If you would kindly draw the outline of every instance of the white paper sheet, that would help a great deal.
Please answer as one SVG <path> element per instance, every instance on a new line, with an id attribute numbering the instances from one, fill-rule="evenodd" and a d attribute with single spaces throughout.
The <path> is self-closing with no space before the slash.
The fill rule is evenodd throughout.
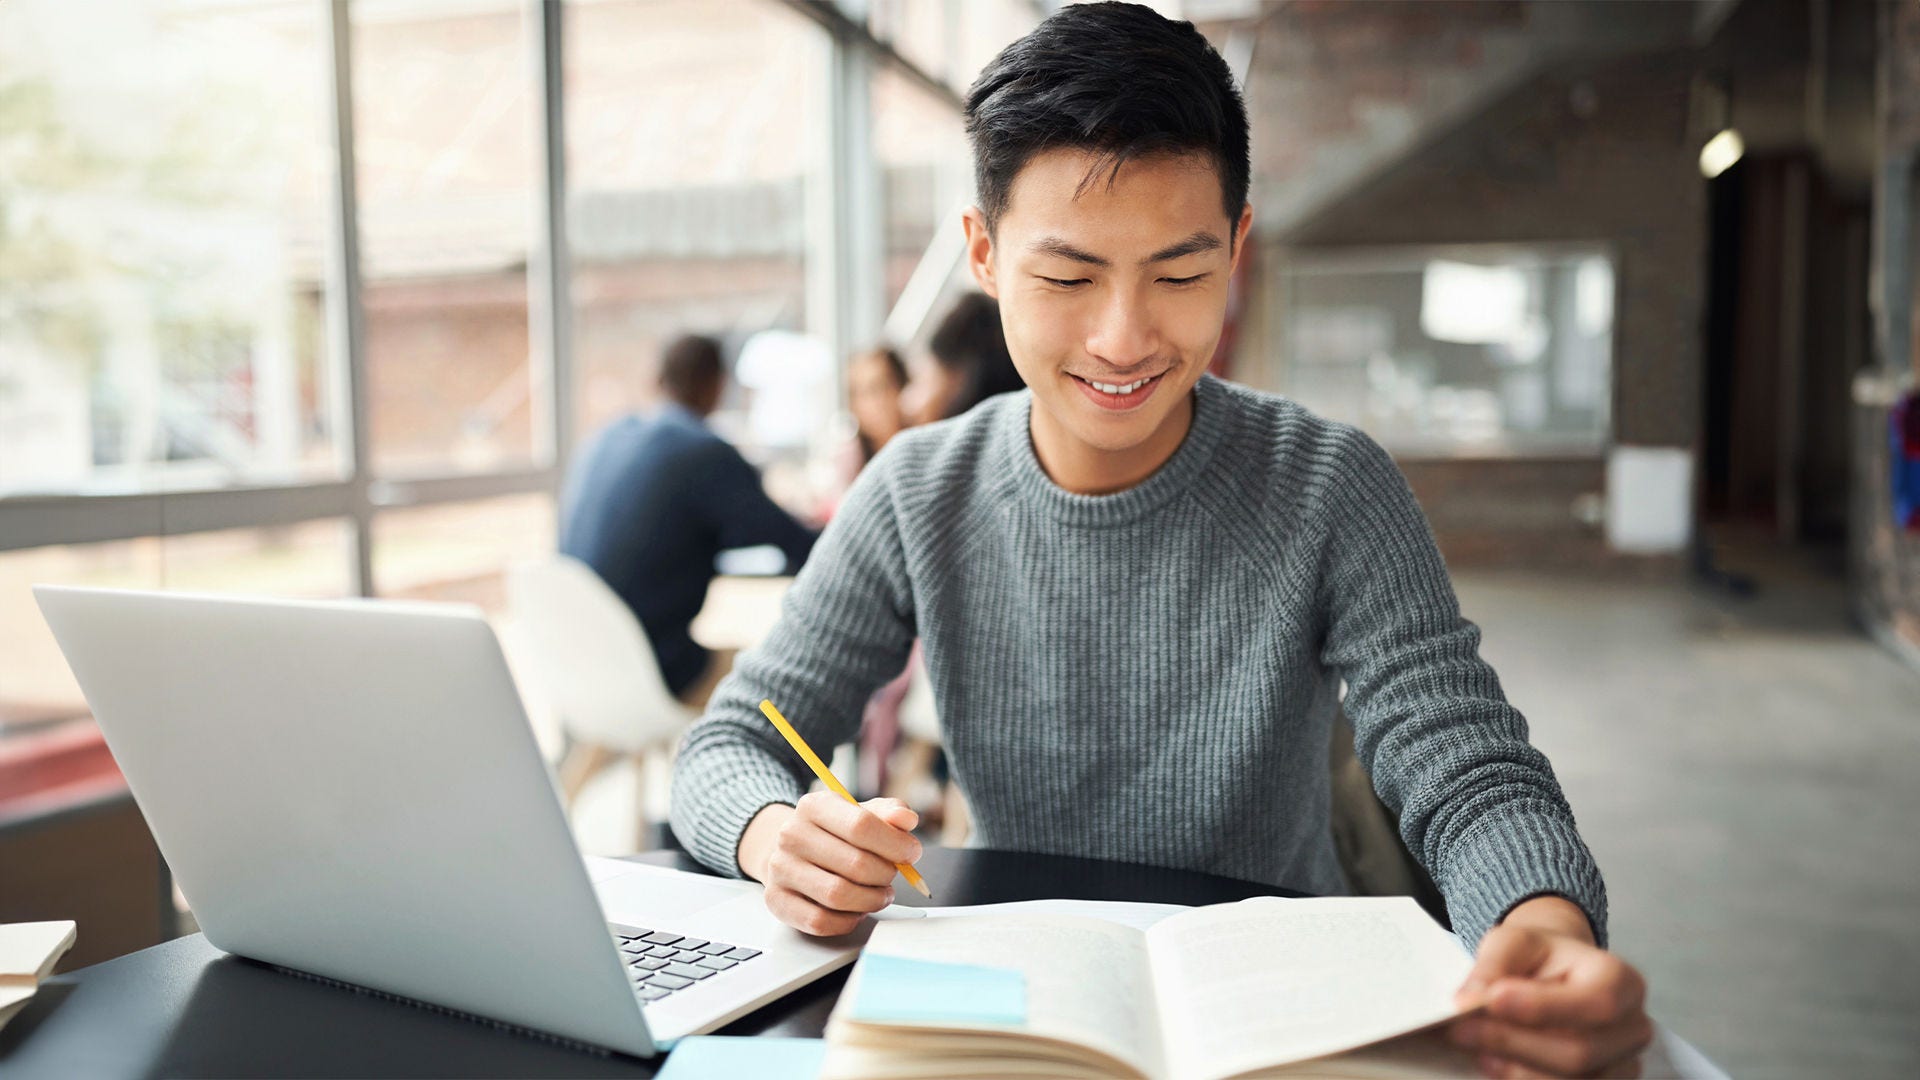
<path id="1" fill-rule="evenodd" d="M 1066 915 L 1092 918 L 1144 930 L 1163 919 L 1192 909 L 1182 905 L 1130 902 L 1060 899 L 1037 900 L 976 905 L 962 905 L 913 909 L 895 907 L 904 914 L 893 915 L 883 912 L 879 917 L 915 917 L 904 912 L 917 912 L 923 917 L 934 918 L 990 914 L 1037 914 Z"/>

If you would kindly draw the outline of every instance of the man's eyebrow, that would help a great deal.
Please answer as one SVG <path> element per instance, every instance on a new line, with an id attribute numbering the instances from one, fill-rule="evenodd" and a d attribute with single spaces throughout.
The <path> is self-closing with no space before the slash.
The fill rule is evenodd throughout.
<path id="1" fill-rule="evenodd" d="M 1218 249 L 1223 245 L 1218 236 L 1201 229 L 1184 239 L 1158 251 L 1141 260 L 1142 266 L 1158 262 L 1170 261 L 1189 255 Z M 1054 256 L 1089 265 L 1104 268 L 1111 267 L 1111 262 L 1104 257 L 1085 251 L 1058 237 L 1039 238 L 1029 249 L 1036 253 Z"/>
<path id="2" fill-rule="evenodd" d="M 1223 244 L 1214 234 L 1200 229 L 1185 239 L 1158 251 L 1142 261 L 1142 265 L 1176 259 L 1184 256 L 1219 249 Z"/>
<path id="3" fill-rule="evenodd" d="M 1110 267 L 1109 260 L 1077 248 L 1063 239 L 1049 236 L 1039 239 L 1031 246 L 1031 250 L 1036 253 L 1050 255 L 1103 268 Z"/>

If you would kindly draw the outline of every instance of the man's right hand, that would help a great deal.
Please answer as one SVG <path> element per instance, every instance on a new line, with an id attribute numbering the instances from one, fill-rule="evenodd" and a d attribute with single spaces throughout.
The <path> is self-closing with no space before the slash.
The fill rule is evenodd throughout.
<path id="1" fill-rule="evenodd" d="M 775 804 L 763 808 L 750 822 L 741 839 L 737 858 L 744 873 L 766 885 L 766 906 L 781 922 L 814 936 L 835 936 L 851 932 L 865 914 L 880 910 L 892 902 L 896 863 L 914 863 L 921 855 L 921 843 L 909 832 L 918 822 L 917 814 L 896 799 L 876 798 L 856 806 L 828 791 L 809 793 L 794 806 Z"/>

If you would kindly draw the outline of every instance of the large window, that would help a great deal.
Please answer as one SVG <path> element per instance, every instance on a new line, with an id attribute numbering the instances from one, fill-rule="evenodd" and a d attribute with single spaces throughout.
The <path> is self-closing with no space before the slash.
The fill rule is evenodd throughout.
<path id="1" fill-rule="evenodd" d="M 716 335 L 734 352 L 757 332 L 806 330 L 807 185 L 822 183 L 824 117 L 818 113 L 828 37 L 810 21 L 766 0 L 711 0 L 694 4 L 642 0 L 566 4 L 566 156 L 577 428 L 583 438 L 614 418 L 652 401 L 660 349 L 677 334 L 694 332 Z M 728 411 L 748 405 L 737 387 Z"/>
<path id="2" fill-rule="evenodd" d="M 12 727 L 29 727 L 82 714 L 86 706 L 33 599 L 31 585 L 48 582 L 93 587 L 239 592 L 298 597 L 334 598 L 350 591 L 350 530 L 341 519 L 325 519 L 278 527 L 232 529 L 89 544 L 54 545 L 0 553 L 0 738 Z"/>
<path id="3" fill-rule="evenodd" d="M 318 597 L 358 595 L 467 600 L 497 611 L 505 566 L 552 550 L 565 444 L 650 399 L 660 346 L 684 330 L 718 335 L 741 370 L 715 426 L 768 464 L 769 486 L 807 502 L 826 463 L 820 435 L 839 406 L 827 327 L 845 336 L 849 298 L 885 310 L 966 183 L 957 109 L 943 90 L 1033 21 L 1019 0 L 931 5 L 901 42 L 940 50 L 942 72 L 899 72 L 909 60 L 851 30 L 866 25 L 838 10 L 765 0 L 89 0 L 0 0 L 0 733 L 74 713 L 83 707 L 29 591 L 38 582 Z M 870 164 L 883 176 L 884 244 L 851 242 L 854 197 Z"/>
<path id="4" fill-rule="evenodd" d="M 0 417 L 0 496 L 30 492 L 128 492 L 286 482 L 340 475 L 342 408 L 322 309 L 331 153 L 325 90 L 325 8 L 296 0 L 230 5 L 160 4 L 113 0 L 84 4 L 16 0 L 0 5 Z"/>
<path id="5" fill-rule="evenodd" d="M 958 215 L 971 199 L 970 157 L 961 119 L 950 103 L 896 71 L 883 68 L 872 79 L 873 149 L 881 170 L 886 299 L 889 311 L 895 306 L 923 254 L 940 239 L 939 247 L 957 266 L 962 245 Z M 937 235 L 944 227 L 951 235 Z"/>
<path id="6" fill-rule="evenodd" d="M 356 0 L 350 7 L 353 21 L 354 117 L 372 469 L 382 475 L 476 472 L 530 463 L 536 458 L 533 387 L 529 358 L 527 267 L 533 236 L 536 146 L 533 113 L 537 96 L 523 3 L 518 0 Z"/>
<path id="7" fill-rule="evenodd" d="M 1489 246 L 1292 253 L 1281 273 L 1283 358 L 1280 389 L 1323 414 L 1361 427 L 1398 454 L 1589 454 L 1605 448 L 1609 432 L 1614 294 L 1614 263 L 1599 248 Z"/>

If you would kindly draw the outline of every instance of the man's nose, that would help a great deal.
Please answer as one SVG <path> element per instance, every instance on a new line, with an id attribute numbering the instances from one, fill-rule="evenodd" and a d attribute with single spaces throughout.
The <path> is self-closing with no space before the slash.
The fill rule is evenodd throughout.
<path id="1" fill-rule="evenodd" d="M 1090 354 L 1114 369 L 1126 369 L 1137 365 L 1151 358 L 1157 350 L 1157 340 L 1145 303 L 1125 290 L 1114 290 L 1097 313 L 1086 341 L 1086 348 Z"/>

